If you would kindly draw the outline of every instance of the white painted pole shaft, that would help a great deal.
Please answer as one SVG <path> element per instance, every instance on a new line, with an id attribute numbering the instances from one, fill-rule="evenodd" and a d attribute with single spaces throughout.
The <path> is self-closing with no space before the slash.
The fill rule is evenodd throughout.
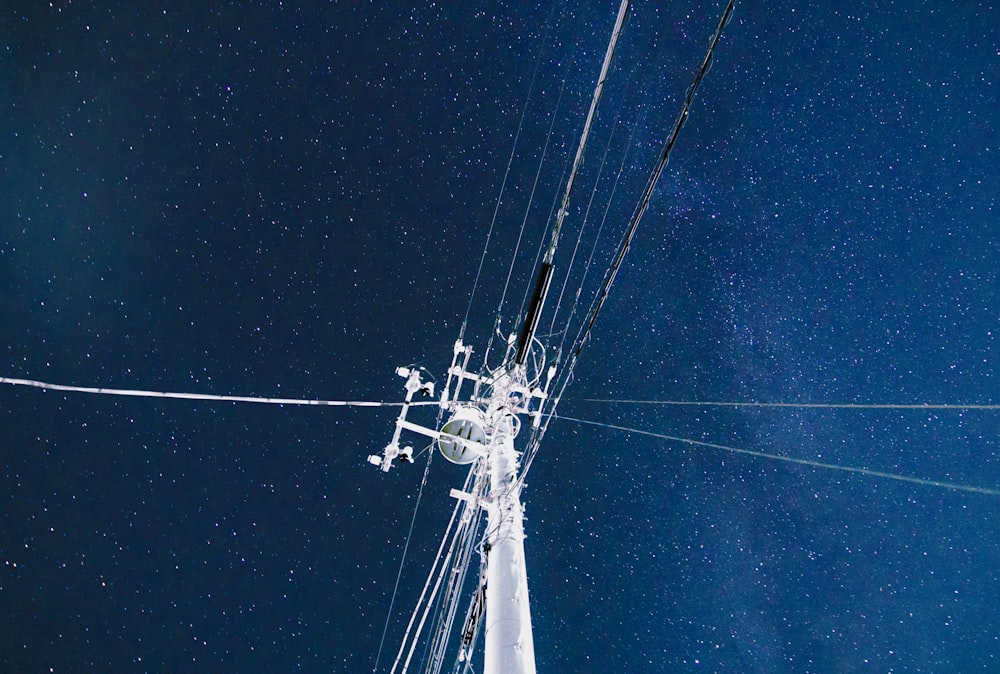
<path id="1" fill-rule="evenodd" d="M 489 551 L 488 557 L 485 623 L 485 674 L 536 674 L 524 551 L 523 509 L 520 500 L 520 488 L 517 484 L 517 458 L 511 436 L 496 438 L 491 457 L 491 489 L 493 501 L 488 509 Z"/>

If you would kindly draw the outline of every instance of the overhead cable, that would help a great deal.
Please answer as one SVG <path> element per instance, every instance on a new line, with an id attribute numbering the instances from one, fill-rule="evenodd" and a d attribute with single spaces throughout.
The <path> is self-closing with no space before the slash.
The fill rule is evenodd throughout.
<path id="1" fill-rule="evenodd" d="M 818 409 L 871 409 L 894 410 L 1000 410 L 1000 404 L 974 404 L 952 403 L 946 404 L 924 403 L 806 403 L 739 401 L 728 402 L 724 401 L 681 401 L 622 399 L 583 398 L 570 400 L 570 402 L 589 402 L 607 404 L 627 404 L 673 406 L 724 407 L 787 408 Z"/>
<path id="2" fill-rule="evenodd" d="M 724 29 L 730 19 L 736 0 L 729 0 L 719 21 L 718 25 L 701 64 L 688 90 L 679 114 L 664 145 L 658 162 L 650 175 L 645 189 L 628 226 L 622 236 L 615 256 L 608 269 L 600 291 L 596 297 L 586 324 L 575 343 L 567 366 L 570 375 L 577 359 L 588 339 L 594 324 L 607 298 L 616 276 L 633 240 L 639 224 L 647 209 L 658 180 L 667 164 L 680 131 L 687 119 L 697 91 L 714 58 L 714 52 Z"/>
<path id="3" fill-rule="evenodd" d="M 0 377 L 0 384 L 32 387 L 47 390 L 119 396 L 214 401 L 284 405 L 321 406 L 354 407 L 398 407 L 408 404 L 412 406 L 438 405 L 439 401 L 392 402 L 278 398 L 171 392 L 76 386 L 50 383 L 27 379 Z"/>
<path id="4" fill-rule="evenodd" d="M 714 58 L 714 53 L 724 29 L 731 19 L 736 0 L 728 0 L 718 23 L 703 60 L 687 92 L 680 111 L 663 147 L 660 157 L 647 181 L 646 187 L 620 240 L 614 256 L 599 290 L 592 301 L 590 311 L 579 331 L 567 358 L 558 375 L 557 391 L 551 400 L 550 414 L 541 425 L 533 430 L 526 453 L 525 467 L 522 471 L 521 480 L 525 477 L 568 383 L 572 379 L 575 366 L 607 298 L 616 276 L 633 240 L 639 224 L 647 209 L 657 182 L 667 163 L 680 131 L 687 119 L 697 91 Z"/>
<path id="5" fill-rule="evenodd" d="M 629 7 L 629 0 L 622 0 L 619 9 L 612 35 L 608 45 L 597 84 L 594 91 L 569 178 L 567 182 L 561 206 L 557 214 L 557 219 L 552 231 L 550 244 L 544 259 L 545 263 L 552 264 L 562 224 L 568 210 L 569 202 L 576 175 L 583 161 L 583 156 L 598 104 L 603 92 L 604 85 L 607 79 L 615 49 L 622 30 Z"/>
<path id="6" fill-rule="evenodd" d="M 957 483 L 915 477 L 858 467 L 848 466 L 799 458 L 702 441 L 617 425 L 563 416 L 557 418 L 576 423 L 597 426 L 620 431 L 648 436 L 679 443 L 780 461 L 818 468 L 854 473 L 921 485 L 975 493 L 990 496 L 1000 496 L 1000 489 L 968 485 Z"/>

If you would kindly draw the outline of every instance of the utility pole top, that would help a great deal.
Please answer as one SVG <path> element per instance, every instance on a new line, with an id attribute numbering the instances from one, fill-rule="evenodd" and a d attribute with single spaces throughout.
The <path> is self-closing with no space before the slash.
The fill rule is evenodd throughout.
<path id="1" fill-rule="evenodd" d="M 510 338 L 504 364 L 492 371 L 477 374 L 468 370 L 473 348 L 457 340 L 447 378 L 437 405 L 448 418 L 439 430 L 416 423 L 408 418 L 415 394 L 433 395 L 433 386 L 424 382 L 419 369 L 397 368 L 397 374 L 405 379 L 405 397 L 390 441 L 379 455 L 368 456 L 368 461 L 387 473 L 396 464 L 413 462 L 413 446 L 399 446 L 403 431 L 429 437 L 449 462 L 470 467 L 465 489 L 451 489 L 463 521 L 477 520 L 480 511 L 486 514 L 485 532 L 471 534 L 482 539 L 478 546 L 483 567 L 461 633 L 459 660 L 468 659 L 481 626 L 485 626 L 485 674 L 532 674 L 536 672 L 524 550 L 523 506 L 521 502 L 520 455 L 514 445 L 525 416 L 537 427 L 540 404 L 546 399 L 555 368 L 544 370 L 544 351 L 538 341 L 529 336 L 528 348 Z M 445 644 L 430 657 L 440 661 L 449 636 L 429 635 L 433 643 Z M 529 351 L 535 353 L 529 364 L 516 362 L 514 353 L 523 350 L 525 362 Z M 460 599 L 458 592 L 444 594 L 443 602 L 455 603 Z M 466 568 L 455 568 L 453 561 L 452 575 L 465 577 Z M 455 605 L 444 609 L 446 614 L 455 615 Z M 409 656 L 400 671 L 407 671 Z M 436 600 L 427 598 L 428 606 Z"/>

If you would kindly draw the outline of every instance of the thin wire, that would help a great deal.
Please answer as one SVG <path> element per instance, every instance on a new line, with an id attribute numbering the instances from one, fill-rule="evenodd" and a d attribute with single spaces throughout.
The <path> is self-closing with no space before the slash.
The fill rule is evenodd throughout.
<path id="1" fill-rule="evenodd" d="M 557 218 L 552 230 L 550 243 L 544 259 L 545 263 L 552 264 L 562 225 L 567 214 L 571 195 L 577 173 L 583 162 L 583 157 L 596 110 L 602 96 L 604 86 L 606 82 L 618 40 L 622 32 L 624 23 L 629 7 L 629 0 L 622 0 L 618 12 L 615 25 L 604 58 L 596 87 L 592 96 L 590 105 L 578 146 L 569 178 L 567 182 L 561 206 L 557 214 Z"/>
<path id="2" fill-rule="evenodd" d="M 427 617 L 432 605 L 436 600 L 437 594 L 445 575 L 446 569 L 450 568 L 452 556 L 462 529 L 457 529 L 448 550 L 447 555 L 440 568 L 428 603 L 425 607 L 418 624 L 405 661 L 402 668 L 401 672 L 405 674 L 409 667 L 419 636 L 423 630 Z M 396 663 L 391 671 L 395 671 Z M 399 660 L 399 656 L 397 656 L 397 665 Z"/>
<path id="3" fill-rule="evenodd" d="M 361 401 L 275 398 L 189 393 L 107 388 L 99 387 L 87 387 L 49 383 L 26 379 L 0 377 L 0 384 L 32 387 L 47 390 L 134 397 L 178 399 L 285 405 L 357 407 L 402 407 L 407 402 Z M 408 403 L 411 406 L 439 405 L 439 401 L 416 401 Z"/>
<path id="4" fill-rule="evenodd" d="M 552 18 L 555 12 L 556 3 L 553 4 L 546 22 L 544 35 L 540 45 L 532 77 L 522 110 L 517 131 L 515 135 L 507 165 L 495 206 L 494 211 L 470 296 L 459 334 L 459 340 L 463 339 L 468 319 L 481 275 L 485 259 L 497 219 L 500 205 L 502 201 L 518 142 L 523 126 L 531 96 L 539 69 Z"/>
<path id="5" fill-rule="evenodd" d="M 570 399 L 569 402 L 613 403 L 676 406 L 754 407 L 763 408 L 805 408 L 834 409 L 876 409 L 899 410 L 1000 410 L 1000 404 L 933 404 L 927 403 L 905 404 L 872 404 L 850 403 L 783 403 L 750 401 L 746 402 L 680 401 L 588 398 L 584 399 Z"/>
<path id="6" fill-rule="evenodd" d="M 605 207 L 601 222 L 596 233 L 584 271 L 576 292 L 569 316 L 566 320 L 559 346 L 556 353 L 557 360 L 561 358 L 564 346 L 579 305 L 580 297 L 589 275 L 602 233 L 607 222 L 614 197 L 617 193 L 621 179 L 625 171 L 625 167 L 633 146 L 636 132 L 645 113 L 640 111 L 633 123 L 626 148 L 619 166 L 619 170 Z M 554 332 L 554 327 L 556 316 L 554 313 L 550 332 Z"/>
<path id="7" fill-rule="evenodd" d="M 719 21 L 703 60 L 688 90 L 680 111 L 664 145 L 659 159 L 648 179 L 646 187 L 627 228 L 620 240 L 615 258 L 607 270 L 601 289 L 594 299 L 585 325 L 575 343 L 567 364 L 567 376 L 570 376 L 580 354 L 600 313 L 641 221 L 649 205 L 655 187 L 669 160 L 670 155 L 682 128 L 688 117 L 698 89 L 713 62 L 714 52 L 721 38 L 722 32 L 729 21 L 734 8 L 734 0 L 729 0 Z"/>
<path id="8" fill-rule="evenodd" d="M 420 608 L 424 601 L 431 583 L 431 579 L 434 578 L 439 562 L 443 561 L 442 554 L 448 541 L 453 536 L 452 528 L 458 520 L 458 516 L 464 507 L 463 501 L 456 501 L 448 524 L 442 538 L 429 573 L 403 636 L 398 654 L 390 671 L 395 672 L 409 641 L 412 628 L 417 616 L 420 612 Z M 470 468 L 463 488 L 468 489 L 474 474 Z M 419 631 L 414 637 L 414 642 L 419 635 Z M 433 601 L 433 597 L 427 601 Z M 459 521 L 458 527 L 462 526 Z"/>
<path id="9" fill-rule="evenodd" d="M 438 576 L 422 615 L 401 672 L 403 674 L 408 671 L 417 643 L 419 636 L 423 631 L 427 618 L 433 606 L 438 604 L 439 610 L 445 610 L 444 601 L 448 598 L 438 594 L 442 582 L 446 573 L 453 578 L 456 569 L 452 561 L 456 548 L 460 545 L 464 545 L 470 525 L 473 520 L 478 527 L 478 519 L 465 516 L 464 511 L 473 506 L 464 501 L 459 500 L 459 504 L 463 509 L 463 514 L 448 549 L 446 558 L 438 572 Z M 474 473 L 478 484 L 479 471 L 474 463 L 465 484 L 468 485 Z"/>
<path id="10" fill-rule="evenodd" d="M 464 531 L 458 554 L 452 563 L 452 568 L 448 585 L 444 590 L 433 630 L 435 635 L 430 650 L 430 657 L 426 659 L 426 672 L 439 673 L 444 665 L 445 655 L 452 632 L 462 590 L 465 584 L 470 560 L 477 541 L 476 534 L 480 526 L 483 509 L 476 506 L 475 513 Z M 477 480 L 477 495 L 482 486 L 481 480 Z"/>
<path id="11" fill-rule="evenodd" d="M 728 0 L 709 44 L 702 62 L 687 92 L 680 111 L 662 148 L 660 157 L 649 176 L 643 193 L 633 212 L 628 225 L 620 238 L 614 258 L 607 270 L 599 290 L 592 300 L 588 314 L 575 339 L 565 364 L 557 375 L 556 394 L 551 398 L 549 414 L 538 428 L 533 429 L 526 452 L 527 458 L 520 479 L 524 479 L 550 422 L 555 413 L 566 387 L 573 377 L 573 372 L 583 349 L 588 341 L 593 327 L 606 301 L 617 274 L 626 255 L 639 225 L 650 203 L 653 191 L 667 163 L 680 131 L 688 117 L 698 89 L 713 62 L 715 50 L 734 10 L 734 0 Z"/>
<path id="12" fill-rule="evenodd" d="M 531 269 L 537 269 L 543 253 L 546 249 L 546 236 L 549 231 L 548 224 L 536 249 L 536 256 L 531 265 Z M 526 282 L 520 306 L 515 316 L 519 319 L 524 315 L 525 306 L 533 289 L 533 285 Z M 546 222 L 554 222 L 553 218 L 556 214 L 559 203 L 559 194 L 557 191 L 553 196 Z M 559 184 L 561 184 L 568 174 L 571 166 L 571 159 L 568 154 L 564 162 L 562 174 L 560 175 Z M 567 69 L 567 76 L 572 67 L 573 63 L 572 59 L 570 65 Z"/>
<path id="13" fill-rule="evenodd" d="M 426 485 L 430 467 L 434 457 L 435 453 L 431 452 L 428 457 L 417 497 L 399 566 L 387 614 L 373 671 L 377 673 L 390 621 L 393 614 L 393 610 L 398 591 L 402 573 L 406 560 L 423 492 Z"/>
<path id="14" fill-rule="evenodd" d="M 921 485 L 968 492 L 991 496 L 1000 496 L 1000 489 L 981 487 L 915 477 L 856 467 L 828 463 L 739 448 L 685 438 L 612 424 L 585 420 L 563 416 L 557 418 L 577 423 L 597 426 L 686 444 L 723 450 L 730 452 L 813 467 L 854 473 Z"/>
<path id="15" fill-rule="evenodd" d="M 555 325 L 582 240 L 585 231 L 590 220 L 590 215 L 604 171 L 616 130 L 620 124 L 622 111 L 634 73 L 633 67 L 625 86 L 625 91 L 620 99 L 613 124 L 607 140 L 598 171 L 582 221 L 569 263 L 567 267 L 560 292 L 553 312 L 549 330 L 550 334 L 555 332 Z M 624 168 L 624 159 L 621 165 L 611 193 L 607 199 L 604 212 L 606 217 L 610 204 L 614 198 L 621 174 Z M 595 240 L 595 248 L 604 224 L 603 218 Z M 578 297 L 586 277 L 587 267 L 577 293 Z M 624 154 L 627 158 L 632 139 L 626 147 Z M 564 332 L 565 336 L 569 326 L 567 321 L 567 328 Z"/>
<path id="16" fill-rule="evenodd" d="M 565 73 L 553 113 L 540 160 L 537 167 L 532 187 L 522 221 L 521 228 L 512 257 L 502 297 L 497 311 L 498 315 L 502 311 L 502 307 L 510 282 L 522 239 L 531 210 L 550 143 L 568 78 L 572 62 Z"/>
<path id="17" fill-rule="evenodd" d="M 507 276 L 501 297 L 497 307 L 494 333 L 498 331 L 500 326 L 500 319 L 516 261 L 524 234 L 546 156 L 553 133 L 558 112 L 567 81 L 570 68 L 567 67 L 552 116 L 547 136 L 538 165 L 534 181 L 525 210 L 519 234 L 512 254 Z M 488 359 L 494 338 L 492 333 L 483 356 Z"/>

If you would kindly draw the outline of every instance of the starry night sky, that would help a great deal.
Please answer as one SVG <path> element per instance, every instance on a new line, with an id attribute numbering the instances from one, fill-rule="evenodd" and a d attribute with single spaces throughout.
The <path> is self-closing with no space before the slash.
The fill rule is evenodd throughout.
<path id="1" fill-rule="evenodd" d="M 79 385 L 243 395 L 397 401 L 404 395 L 394 367 L 417 362 L 443 381 L 508 165 L 510 170 L 466 332 L 478 368 L 500 306 L 501 330 L 513 330 L 587 108 L 618 4 L 586 2 L 526 9 L 527 3 L 242 3 L 15 2 L 0 9 L 0 375 Z M 1000 14 L 990 2 L 741 2 L 559 411 L 565 415 L 762 452 L 994 489 L 1000 487 L 1000 411 L 670 407 L 586 402 L 585 398 L 833 403 L 1000 404 L 1000 206 Z M 4 386 L 0 391 L 0 669 L 7 671 L 372 671 L 425 459 L 384 476 L 364 461 L 390 439 L 395 410 L 306 408 L 106 397 Z M 556 420 L 528 477 L 526 540 L 538 667 L 540 672 L 967 672 L 1000 670 L 1000 498 L 758 458 Z M 541 324 L 555 344 L 589 249 L 597 251 L 583 294 L 593 293 L 718 20 L 722 2 L 637 2 L 629 18 L 556 258 L 556 291 L 570 274 L 560 314 L 553 295 Z M 387 672 L 464 471 L 434 461 L 378 670 Z M 586 213 L 579 255 L 569 263 Z"/>

